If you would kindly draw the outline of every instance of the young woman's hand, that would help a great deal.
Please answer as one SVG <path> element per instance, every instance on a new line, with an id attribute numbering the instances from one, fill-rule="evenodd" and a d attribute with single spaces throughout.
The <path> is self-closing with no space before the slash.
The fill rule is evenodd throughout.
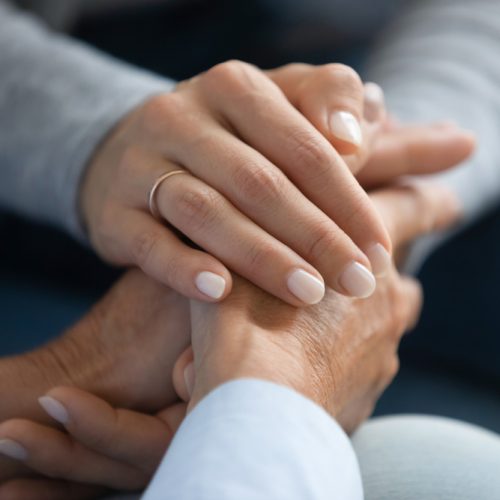
<path id="1" fill-rule="evenodd" d="M 385 116 L 381 91 L 374 84 L 363 85 L 355 71 L 338 63 L 323 66 L 291 65 L 265 73 L 248 64 L 231 60 L 179 85 L 174 92 L 153 97 L 125 118 L 102 144 L 89 167 L 80 192 L 82 215 L 94 248 L 104 259 L 117 264 L 135 264 L 159 281 L 186 296 L 211 302 L 225 298 L 231 289 L 230 269 L 282 300 L 297 306 L 316 303 L 323 297 L 325 284 L 342 294 L 358 297 L 370 296 L 376 286 L 373 274 L 383 274 L 390 264 L 391 244 L 379 216 L 352 173 L 361 170 L 372 151 L 372 144 L 382 130 Z M 471 148 L 469 135 L 454 129 L 443 141 L 455 145 L 449 165 L 466 157 Z M 384 168 L 386 156 L 377 153 L 363 175 L 370 184 L 394 173 L 394 168 Z M 182 171 L 185 175 L 172 175 L 157 184 L 162 175 Z M 406 150 L 400 148 L 395 157 L 407 160 Z M 396 142 L 386 139 L 386 152 Z M 198 248 L 188 245 L 182 235 L 194 242 Z"/>

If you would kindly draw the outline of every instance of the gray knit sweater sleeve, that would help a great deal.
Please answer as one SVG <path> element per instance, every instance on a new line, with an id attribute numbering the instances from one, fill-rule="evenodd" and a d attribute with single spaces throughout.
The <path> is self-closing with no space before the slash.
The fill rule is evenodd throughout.
<path id="1" fill-rule="evenodd" d="M 150 95 L 171 89 L 174 83 L 119 62 L 79 43 L 49 31 L 37 20 L 0 2 L 0 207 L 64 227 L 78 238 L 83 236 L 77 208 L 78 185 L 85 167 L 95 148 L 118 120 Z"/>
<path id="2" fill-rule="evenodd" d="M 470 223 L 487 210 L 500 202 L 500 2 L 496 0 L 424 0 L 415 2 L 402 16 L 397 17 L 392 29 L 388 31 L 378 50 L 374 53 L 367 77 L 380 83 L 385 90 L 389 109 L 404 121 L 410 122 L 449 119 L 476 133 L 478 141 L 478 148 L 474 157 L 455 170 L 436 176 L 438 180 L 447 185 L 458 194 L 465 208 L 465 223 Z M 422 240 L 415 246 L 410 265 L 414 269 L 433 248 L 443 240 L 443 234 Z"/>

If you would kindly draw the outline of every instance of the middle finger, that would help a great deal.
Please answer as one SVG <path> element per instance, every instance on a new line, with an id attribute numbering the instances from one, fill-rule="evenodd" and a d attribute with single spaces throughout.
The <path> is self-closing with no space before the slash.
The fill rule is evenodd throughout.
<path id="1" fill-rule="evenodd" d="M 271 235 L 297 253 L 320 272 L 327 284 L 338 292 L 352 296 L 366 296 L 373 287 L 373 279 L 368 268 L 371 264 L 366 256 L 340 227 L 316 206 L 285 176 L 283 172 L 258 152 L 223 129 L 211 127 L 211 135 L 203 134 L 202 130 L 208 128 L 204 124 L 200 124 L 200 133 L 191 148 L 184 149 L 182 162 L 189 166 L 190 170 L 224 195 L 238 209 Z"/>

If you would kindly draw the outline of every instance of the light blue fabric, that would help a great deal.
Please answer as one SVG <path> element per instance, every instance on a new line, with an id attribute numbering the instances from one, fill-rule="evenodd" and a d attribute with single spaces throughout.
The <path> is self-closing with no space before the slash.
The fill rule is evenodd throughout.
<path id="1" fill-rule="evenodd" d="M 268 382 L 256 380 L 239 380 L 223 384 L 200 402 L 188 416 L 177 433 L 156 475 L 144 496 L 144 500 L 305 500 L 361 500 L 363 496 L 358 464 L 349 440 L 341 428 L 322 408 L 290 389 Z"/>
<path id="2" fill-rule="evenodd" d="M 37 19 L 15 11 L 0 1 L 0 63 L 3 68 L 0 78 L 0 206 L 31 218 L 65 226 L 68 231 L 83 239 L 83 230 L 77 209 L 79 185 L 85 166 L 106 134 L 132 109 L 152 95 L 171 90 L 173 82 L 122 63 L 83 44 L 47 30 Z"/>
<path id="3" fill-rule="evenodd" d="M 144 500 L 174 499 L 179 500 L 296 500 L 351 500 L 363 498 L 357 461 L 347 437 L 331 417 L 309 400 L 286 388 L 259 380 L 240 380 L 223 385 L 202 401 L 186 419 L 145 495 Z M 500 498 L 500 436 L 472 425 L 440 417 L 404 415 L 374 419 L 363 425 L 351 440 L 359 463 L 366 500 L 491 500 Z"/>
<path id="4" fill-rule="evenodd" d="M 363 426 L 353 437 L 352 441 L 360 464 L 366 500 L 500 500 L 500 436 L 472 425 L 440 417 L 404 415 L 374 419 Z"/>

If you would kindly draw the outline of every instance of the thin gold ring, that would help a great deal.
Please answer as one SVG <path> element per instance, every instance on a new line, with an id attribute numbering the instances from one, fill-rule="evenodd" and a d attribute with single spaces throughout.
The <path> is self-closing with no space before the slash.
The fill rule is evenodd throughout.
<path id="1" fill-rule="evenodd" d="M 160 219 L 162 218 L 157 206 L 156 201 L 156 193 L 162 183 L 170 177 L 179 174 L 188 174 L 187 170 L 180 169 L 165 173 L 158 177 L 151 188 L 149 192 L 148 203 L 150 211 L 154 218 Z"/>

